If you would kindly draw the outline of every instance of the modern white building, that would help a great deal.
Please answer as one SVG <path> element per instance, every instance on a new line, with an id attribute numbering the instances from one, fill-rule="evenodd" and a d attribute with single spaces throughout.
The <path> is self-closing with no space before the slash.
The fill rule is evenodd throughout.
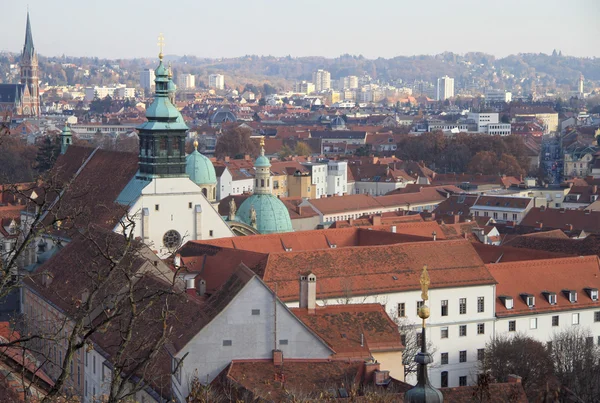
<path id="1" fill-rule="evenodd" d="M 220 74 L 210 74 L 209 77 L 209 87 L 212 88 L 219 90 L 223 90 L 224 88 L 225 83 L 224 79 L 224 75 Z"/>
<path id="2" fill-rule="evenodd" d="M 454 96 L 454 79 L 447 76 L 441 77 L 443 78 L 438 78 L 437 83 L 437 90 L 436 94 L 437 94 L 436 98 L 439 102 L 445 100 Z"/>
<path id="3" fill-rule="evenodd" d="M 510 103 L 512 100 L 512 93 L 508 91 L 503 90 L 499 90 L 489 89 L 487 90 L 486 90 L 484 95 L 487 102 L 501 102 Z"/>
<path id="4" fill-rule="evenodd" d="M 499 124 L 499 113 L 482 113 L 470 112 L 467 114 L 467 118 L 474 121 L 477 127 L 477 132 L 482 133 L 487 133 L 487 128 L 489 124 Z"/>
<path id="5" fill-rule="evenodd" d="M 319 92 L 322 91 L 327 90 L 331 88 L 331 76 L 330 72 L 320 69 L 313 73 L 313 78 L 312 82 L 314 83 L 315 87 L 315 91 Z"/>
<path id="6" fill-rule="evenodd" d="M 359 81 L 357 76 L 348 76 L 344 77 L 341 77 L 338 81 L 338 88 L 339 90 L 350 89 L 357 89 L 359 86 Z"/>
<path id="7" fill-rule="evenodd" d="M 151 90 L 154 88 L 155 84 L 155 73 L 153 69 L 145 69 L 140 72 L 140 87 L 144 89 L 145 90 Z"/>
<path id="8" fill-rule="evenodd" d="M 85 100 L 90 101 L 97 97 L 100 99 L 102 99 L 108 96 L 114 99 L 118 99 L 135 98 L 135 88 L 128 88 L 124 85 L 118 85 L 114 87 L 99 86 L 89 87 L 85 87 Z"/>
<path id="9" fill-rule="evenodd" d="M 328 165 L 327 163 L 311 162 L 306 162 L 301 164 L 310 170 L 311 181 L 311 185 L 316 188 L 315 195 L 316 198 L 326 197 L 328 193 L 327 187 Z"/>
<path id="10" fill-rule="evenodd" d="M 328 196 L 332 195 L 336 195 L 340 196 L 348 192 L 347 177 L 347 161 L 331 160 L 327 162 L 327 188 L 326 192 Z"/>
<path id="11" fill-rule="evenodd" d="M 297 93 L 307 94 L 311 94 L 316 91 L 315 90 L 315 86 L 313 83 L 305 81 L 295 82 L 293 89 L 294 92 Z"/>
<path id="12" fill-rule="evenodd" d="M 179 75 L 178 76 L 177 83 L 177 87 L 180 89 L 184 90 L 189 89 L 194 89 L 195 87 L 195 76 L 191 74 L 181 74 Z"/>

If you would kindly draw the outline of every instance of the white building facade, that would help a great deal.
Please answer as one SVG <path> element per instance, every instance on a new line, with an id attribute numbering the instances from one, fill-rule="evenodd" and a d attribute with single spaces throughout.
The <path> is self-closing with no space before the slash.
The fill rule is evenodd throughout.
<path id="1" fill-rule="evenodd" d="M 445 76 L 437 79 L 437 90 L 436 94 L 437 94 L 436 98 L 439 102 L 445 100 L 454 96 L 454 79 L 447 76 Z"/>
<path id="2" fill-rule="evenodd" d="M 212 88 L 219 90 L 223 90 L 225 85 L 224 76 L 220 74 L 212 74 L 210 75 L 209 76 L 209 87 Z"/>

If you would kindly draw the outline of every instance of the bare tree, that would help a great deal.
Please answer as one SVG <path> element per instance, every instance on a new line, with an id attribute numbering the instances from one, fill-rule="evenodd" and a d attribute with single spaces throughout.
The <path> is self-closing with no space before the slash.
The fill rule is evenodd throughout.
<path id="1" fill-rule="evenodd" d="M 573 326 L 553 335 L 551 343 L 551 354 L 554 365 L 554 373 L 561 385 L 561 395 L 565 398 L 571 398 L 575 396 L 581 401 L 593 403 L 600 402 L 600 349 L 594 342 L 594 337 L 589 329 L 577 326 Z"/>
<path id="2" fill-rule="evenodd" d="M 411 321 L 406 317 L 399 317 L 397 312 L 389 312 L 389 315 L 398 326 L 398 330 L 401 336 L 402 342 L 405 348 L 403 352 L 402 357 L 405 378 L 417 372 L 418 365 L 415 361 L 415 357 L 421 350 L 421 325 Z M 434 345 L 429 341 L 427 341 L 427 351 L 432 355 L 437 351 Z"/>

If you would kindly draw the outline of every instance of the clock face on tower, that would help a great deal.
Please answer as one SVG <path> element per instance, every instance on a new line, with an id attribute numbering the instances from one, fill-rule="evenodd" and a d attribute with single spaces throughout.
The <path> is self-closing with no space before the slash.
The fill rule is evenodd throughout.
<path id="1" fill-rule="evenodd" d="M 164 246 L 170 250 L 174 250 L 178 248 L 181 244 L 182 238 L 181 240 L 181 235 L 175 230 L 169 230 L 164 234 L 163 239 Z"/>

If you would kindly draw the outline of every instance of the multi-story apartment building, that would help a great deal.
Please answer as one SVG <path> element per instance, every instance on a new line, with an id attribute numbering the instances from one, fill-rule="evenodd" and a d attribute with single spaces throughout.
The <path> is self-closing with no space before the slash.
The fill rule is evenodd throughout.
<path id="1" fill-rule="evenodd" d="M 225 85 L 224 76 L 220 74 L 210 74 L 209 77 L 209 87 L 212 88 L 219 90 L 223 90 Z"/>
<path id="2" fill-rule="evenodd" d="M 331 76 L 330 72 L 320 69 L 313 73 L 313 78 L 312 82 L 314 83 L 315 87 L 315 91 L 319 92 L 322 91 L 327 90 L 331 88 Z"/>
<path id="3" fill-rule="evenodd" d="M 347 182 L 347 170 L 348 166 L 346 161 L 331 160 L 327 162 L 327 195 L 336 195 L 340 196 L 349 192 Z"/>
<path id="4" fill-rule="evenodd" d="M 503 90 L 499 90 L 489 89 L 485 91 L 485 98 L 486 102 L 501 102 L 510 103 L 512 99 L 512 93 L 508 91 Z"/>
<path id="5" fill-rule="evenodd" d="M 443 76 L 445 77 L 438 78 L 437 82 L 436 93 L 436 99 L 441 101 L 445 100 L 454 96 L 454 79 L 447 76 Z"/>
<path id="6" fill-rule="evenodd" d="M 529 197 L 501 196 L 485 196 L 480 196 L 470 209 L 471 214 L 475 217 L 488 217 L 493 219 L 497 222 L 513 222 L 518 225 L 525 216 L 535 205 L 534 199 Z"/>
<path id="7" fill-rule="evenodd" d="M 307 94 L 311 94 L 316 91 L 315 90 L 315 86 L 313 83 L 306 81 L 295 82 L 293 89 L 293 91 L 297 93 Z"/>
<path id="8" fill-rule="evenodd" d="M 99 86 L 89 87 L 85 88 L 85 100 L 90 101 L 97 97 L 100 99 L 102 99 L 108 96 L 114 99 L 118 99 L 135 98 L 135 88 L 128 88 L 124 85 L 117 85 L 114 87 L 97 87 Z"/>
<path id="9" fill-rule="evenodd" d="M 315 198 L 326 197 L 328 193 L 327 189 L 328 163 L 314 162 L 306 162 L 301 164 L 308 169 L 311 179 L 311 184 L 315 189 Z"/>
<path id="10" fill-rule="evenodd" d="M 145 69 L 140 72 L 140 87 L 144 89 L 145 90 L 153 90 L 155 85 L 155 73 L 153 69 Z"/>
<path id="11" fill-rule="evenodd" d="M 194 89 L 195 87 L 195 76 L 191 74 L 180 74 L 178 77 L 177 81 L 177 85 L 181 90 Z"/>

